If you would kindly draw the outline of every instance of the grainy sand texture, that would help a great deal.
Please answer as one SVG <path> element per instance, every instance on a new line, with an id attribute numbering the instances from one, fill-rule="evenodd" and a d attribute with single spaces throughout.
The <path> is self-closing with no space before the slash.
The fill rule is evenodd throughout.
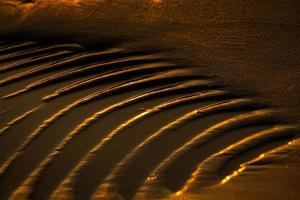
<path id="1" fill-rule="evenodd" d="M 0 199 L 25 200 L 61 199 L 66 200 L 105 199 L 112 200 L 158 200 L 162 199 L 207 200 L 259 200 L 272 199 L 295 200 L 300 199 L 300 141 L 299 137 L 300 107 L 300 2 L 296 0 L 275 0 L 271 1 L 245 0 L 92 0 L 0 0 Z"/>

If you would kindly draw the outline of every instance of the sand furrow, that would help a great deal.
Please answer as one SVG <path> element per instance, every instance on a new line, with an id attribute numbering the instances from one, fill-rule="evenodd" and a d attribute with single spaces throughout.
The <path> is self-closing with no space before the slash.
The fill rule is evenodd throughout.
<path id="1" fill-rule="evenodd" d="M 87 76 L 91 74 L 98 73 L 105 70 L 107 68 L 111 68 L 115 69 L 121 65 L 125 67 L 126 65 L 130 65 L 130 69 L 119 70 L 115 70 L 111 73 L 103 73 L 96 76 L 98 81 L 112 78 L 116 76 L 118 77 L 121 75 L 128 75 L 134 72 L 145 72 L 159 68 L 163 69 L 164 68 L 172 65 L 167 63 L 150 63 L 144 67 L 142 66 L 144 65 L 134 66 L 134 62 L 139 62 L 140 58 L 135 57 L 133 58 L 129 58 L 118 61 L 112 61 L 107 63 L 93 64 L 90 66 L 84 67 L 80 66 L 70 70 L 49 76 L 41 80 L 39 80 L 26 86 L 26 87 L 3 97 L 4 98 L 10 98 L 17 95 L 27 92 L 33 89 L 38 88 L 42 86 L 47 86 L 52 83 L 56 83 L 61 80 L 65 81 L 66 80 L 71 78 L 82 77 Z M 151 62 L 152 58 L 149 60 L 143 56 L 142 58 L 143 63 Z"/>
<path id="2" fill-rule="evenodd" d="M 188 78 L 192 77 L 189 75 L 184 75 L 184 73 L 179 73 L 180 71 L 173 71 L 153 76 L 129 82 L 122 84 L 109 88 L 94 93 L 77 100 L 72 103 L 61 109 L 53 115 L 41 123 L 23 142 L 17 149 L 9 159 L 1 166 L 0 171 L 0 176 L 4 175 L 8 169 L 20 155 L 22 155 L 26 148 L 35 140 L 42 134 L 42 131 L 49 127 L 53 123 L 76 107 L 81 106 L 95 100 L 105 96 L 110 95 L 123 90 L 134 87 L 136 90 L 138 86 L 139 87 L 147 87 L 147 84 L 152 84 L 158 81 L 165 81 L 169 79 L 174 81 L 175 79 L 178 80 L 178 78 Z"/>
<path id="3" fill-rule="evenodd" d="M 100 57 L 104 57 L 110 54 L 116 53 L 120 51 L 119 49 L 108 49 L 110 50 L 106 50 L 97 52 L 88 52 L 76 54 L 62 59 L 59 61 L 55 61 L 41 65 L 32 69 L 13 75 L 6 78 L 0 81 L 0 85 L 7 84 L 13 81 L 36 75 L 36 74 L 45 73 L 49 71 L 59 69 L 57 68 L 67 67 L 68 64 L 73 64 L 73 68 L 75 64 L 76 66 L 76 62 L 80 62 L 88 60 L 97 58 L 100 59 Z"/>
<path id="4" fill-rule="evenodd" d="M 15 118 L 6 124 L 6 126 L 4 126 L 4 127 L 0 129 L 0 137 L 5 134 L 6 134 L 9 129 L 16 124 L 21 121 L 29 115 L 41 107 L 42 106 L 38 106 L 30 110 Z"/>
<path id="5" fill-rule="evenodd" d="M 197 109 L 191 112 L 186 114 L 172 122 L 163 127 L 158 131 L 152 134 L 152 135 L 142 142 L 136 147 L 117 165 L 109 176 L 104 183 L 98 189 L 94 195 L 94 197 L 101 197 L 102 195 L 106 195 L 106 191 L 114 193 L 116 188 L 121 191 L 123 186 L 118 184 L 122 182 L 126 173 L 126 169 L 129 169 L 135 161 L 144 150 L 146 148 L 153 146 L 153 144 L 160 140 L 160 138 L 164 137 L 169 134 L 173 133 L 175 129 L 177 129 L 186 123 L 192 120 L 198 120 L 207 115 L 211 115 L 220 112 L 229 111 L 233 109 L 241 109 L 254 106 L 255 105 L 252 100 L 242 99 L 232 99 L 234 100 L 223 101 L 207 106 Z M 136 177 L 135 180 L 138 181 L 144 177 Z M 209 137 L 213 138 L 214 135 L 210 135 Z M 130 188 L 133 190 L 138 189 L 136 188 Z M 136 184 L 131 184 L 135 187 Z M 124 194 L 120 194 L 123 196 Z"/>
<path id="6" fill-rule="evenodd" d="M 298 132 L 294 127 L 288 126 L 277 126 L 254 134 L 240 141 L 213 155 L 205 160 L 200 164 L 181 190 L 176 193 L 179 195 L 194 187 L 208 186 L 214 184 L 224 184 L 234 177 L 238 175 L 245 170 L 246 166 L 244 163 L 241 163 L 239 168 L 231 174 L 227 174 L 223 179 L 219 176 L 220 172 L 225 165 L 230 165 L 230 163 L 234 158 L 239 156 L 245 152 L 249 151 L 263 145 L 274 142 L 280 140 L 287 141 L 292 139 Z M 258 152 L 256 157 L 262 155 Z M 272 146 L 272 148 L 276 148 L 276 146 Z M 279 144 L 276 145 L 279 146 Z"/>
<path id="7" fill-rule="evenodd" d="M 178 98 L 158 105 L 141 113 L 133 118 L 130 119 L 122 124 L 114 130 L 97 144 L 82 160 L 72 171 L 68 176 L 61 184 L 53 194 L 52 198 L 59 198 L 66 195 L 66 197 L 74 195 L 71 193 L 76 182 L 76 178 L 80 173 L 89 163 L 95 156 L 99 152 L 107 145 L 113 141 L 113 139 L 123 132 L 126 129 L 134 125 L 140 121 L 145 119 L 150 116 L 156 113 L 164 111 L 175 107 L 180 105 L 190 103 L 188 102 L 198 101 L 216 98 L 221 98 L 229 94 L 222 91 L 214 90 L 215 91 L 202 92 L 189 95 Z"/>
<path id="8" fill-rule="evenodd" d="M 13 45 L 9 44 L 4 46 L 0 48 L 0 53 L 3 53 L 14 50 L 17 50 L 21 48 L 26 48 L 30 47 L 35 44 L 37 43 L 33 42 L 27 41 L 29 42 L 22 42 L 15 44 L 11 44 Z"/>
<path id="9" fill-rule="evenodd" d="M 19 69 L 23 66 L 30 66 L 38 64 L 42 62 L 46 62 L 50 60 L 60 58 L 58 57 L 66 56 L 72 53 L 71 51 L 60 51 L 52 53 L 48 53 L 41 55 L 39 55 L 28 58 L 18 61 L 10 63 L 6 65 L 4 65 L 0 68 L 0 72 L 2 73 L 10 70 Z"/>
<path id="10" fill-rule="evenodd" d="M 189 153 L 196 149 L 201 148 L 207 143 L 211 143 L 211 145 L 215 145 L 211 141 L 215 138 L 225 134 L 236 129 L 240 129 L 244 127 L 253 127 L 258 126 L 261 124 L 267 124 L 271 119 L 271 121 L 275 120 L 272 111 L 268 110 L 260 110 L 247 113 L 228 119 L 215 125 L 200 133 L 175 151 L 159 165 L 155 168 L 144 182 L 144 186 L 141 188 L 139 193 L 142 194 L 145 192 L 149 194 L 158 188 L 163 191 L 162 195 L 173 194 L 176 192 L 169 189 L 168 183 L 166 179 L 165 173 L 167 172 L 174 166 L 180 162 L 179 159 L 188 156 L 192 156 Z M 255 133 L 254 133 L 249 136 L 250 139 Z M 247 135 L 241 136 L 241 138 L 247 137 Z M 233 141 L 231 146 L 236 145 Z M 178 193 L 176 194 L 181 194 L 181 189 Z M 181 169 L 184 170 L 184 164 Z M 220 152 L 224 152 L 223 148 Z M 189 180 L 181 180 L 186 182 Z M 230 148 L 225 146 L 225 149 Z M 240 140 L 244 139 L 240 139 L 237 143 L 238 144 Z M 198 152 L 202 152 L 199 149 Z M 199 161 L 202 164 L 203 161 Z M 198 160 L 200 159 L 194 158 Z"/>
<path id="11" fill-rule="evenodd" d="M 189 80 L 196 79 L 199 77 L 189 74 L 188 71 L 182 70 L 174 70 L 167 72 L 163 73 L 154 75 L 150 74 L 151 75 L 142 75 L 142 77 L 134 78 L 130 80 L 115 85 L 107 89 L 107 91 L 114 92 L 112 91 L 117 91 L 121 90 L 125 88 L 132 88 L 139 89 L 136 87 L 141 86 L 146 86 L 150 83 L 155 84 L 158 82 L 163 80 L 165 84 L 166 83 L 171 82 L 178 81 L 178 78 L 181 78 L 181 80 Z M 106 79 L 113 76 L 113 74 L 108 74 L 107 76 L 92 78 L 87 80 L 77 82 L 73 84 L 68 85 L 62 88 L 57 90 L 51 94 L 48 95 L 43 98 L 44 101 L 48 101 L 59 96 L 66 94 L 70 92 L 90 85 L 90 84 L 97 83 L 102 79 Z M 95 97 L 106 91 L 101 91 L 93 94 Z"/>
<path id="12" fill-rule="evenodd" d="M 46 167 L 50 165 L 53 161 L 64 149 L 73 139 L 85 129 L 90 126 L 96 121 L 108 114 L 116 110 L 134 103 L 145 101 L 146 99 L 158 97 L 164 95 L 175 93 L 189 89 L 196 88 L 199 90 L 208 85 L 210 83 L 207 81 L 199 81 L 195 80 L 197 81 L 192 81 L 180 84 L 174 84 L 170 86 L 167 86 L 150 91 L 130 98 L 112 105 L 95 113 L 89 117 L 80 124 L 71 132 L 66 136 L 60 144 L 58 144 L 56 148 L 46 158 L 28 177 L 28 178 L 19 188 L 13 195 L 14 198 L 22 198 L 30 196 L 31 193 L 39 179 Z"/>
<path id="13" fill-rule="evenodd" d="M 2 54 L 0 56 L 0 62 L 6 61 L 9 60 L 13 60 L 36 55 L 40 55 L 44 53 L 48 53 L 53 51 L 56 50 L 71 50 L 80 49 L 81 47 L 80 45 L 76 44 L 56 44 L 58 45 L 54 45 L 42 46 L 34 47 L 25 51 L 24 50 L 20 50 L 12 53 Z"/>

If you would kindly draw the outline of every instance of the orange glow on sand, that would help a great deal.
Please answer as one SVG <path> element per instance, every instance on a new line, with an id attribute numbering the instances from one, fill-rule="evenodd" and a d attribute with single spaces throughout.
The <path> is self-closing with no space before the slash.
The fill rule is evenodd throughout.
<path id="1" fill-rule="evenodd" d="M 157 4 L 162 4 L 163 2 L 163 0 L 152 0 L 152 3 L 156 4 L 159 5 Z"/>

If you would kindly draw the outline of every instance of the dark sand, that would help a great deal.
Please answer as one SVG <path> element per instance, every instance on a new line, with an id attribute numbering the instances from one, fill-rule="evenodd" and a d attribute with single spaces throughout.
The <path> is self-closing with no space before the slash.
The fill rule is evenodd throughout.
<path id="1" fill-rule="evenodd" d="M 300 156 L 299 126 L 300 118 L 300 13 L 300 4 L 297 0 L 252 1 L 162 0 L 61 0 L 57 1 L 45 0 L 27 1 L 1 0 L 0 8 L 0 116 L 0 199 L 152 199 L 300 199 Z"/>

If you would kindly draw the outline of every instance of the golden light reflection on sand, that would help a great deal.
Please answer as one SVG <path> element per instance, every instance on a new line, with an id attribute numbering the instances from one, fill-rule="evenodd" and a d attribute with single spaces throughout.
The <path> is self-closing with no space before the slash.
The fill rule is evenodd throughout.
<path id="1" fill-rule="evenodd" d="M 184 193 L 180 190 L 181 191 L 176 192 L 175 195 L 175 196 L 179 196 Z"/>
<path id="2" fill-rule="evenodd" d="M 153 5 L 154 4 L 157 4 L 158 5 L 163 3 L 163 0 L 152 0 Z"/>
<path id="3" fill-rule="evenodd" d="M 149 181 L 153 181 L 157 179 L 157 176 L 155 175 L 151 175 L 147 177 L 148 182 Z"/>
<path id="4" fill-rule="evenodd" d="M 237 176 L 243 172 L 246 168 L 246 166 L 240 165 L 240 168 L 237 170 L 236 170 L 231 174 L 225 177 L 221 182 L 221 184 L 224 184 L 231 180 L 233 178 Z"/>

